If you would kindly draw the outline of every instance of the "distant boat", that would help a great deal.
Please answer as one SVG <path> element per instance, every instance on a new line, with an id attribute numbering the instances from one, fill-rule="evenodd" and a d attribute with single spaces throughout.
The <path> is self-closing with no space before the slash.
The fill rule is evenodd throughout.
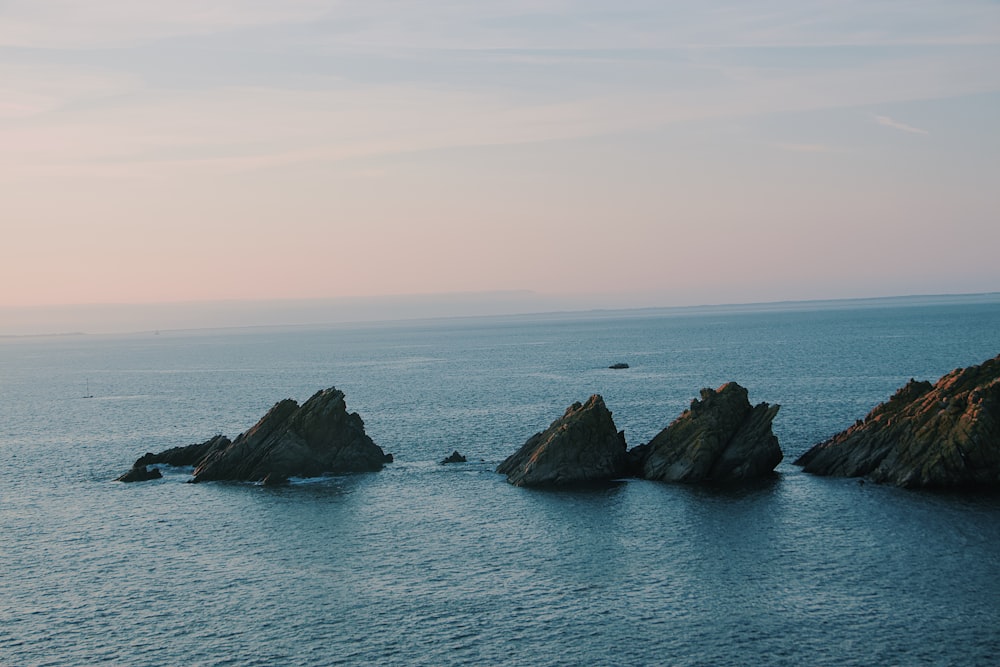
<path id="1" fill-rule="evenodd" d="M 81 398 L 83 398 L 87 399 L 95 397 L 90 393 L 89 384 L 89 377 L 86 382 L 86 394 Z"/>

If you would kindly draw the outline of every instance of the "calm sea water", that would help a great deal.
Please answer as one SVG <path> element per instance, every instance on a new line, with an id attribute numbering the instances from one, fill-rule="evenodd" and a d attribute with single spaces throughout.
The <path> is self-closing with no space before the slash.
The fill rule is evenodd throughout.
<path id="1" fill-rule="evenodd" d="M 0 665 L 14 665 L 649 664 L 696 665 L 996 665 L 1000 655 L 1000 497 L 913 492 L 803 474 L 789 462 L 810 446 L 846 427 L 912 377 L 929 379 L 1000 354 L 1000 297 L 977 299 L 478 319 L 320 329 L 240 330 L 0 341 Z M 712 489 L 633 480 L 592 490 L 546 492 L 513 488 L 493 468 L 576 401 L 601 392 L 632 447 L 648 440 L 680 413 L 701 388 L 731 380 L 747 386 L 752 400 L 783 404 L 774 426 L 786 457 L 775 480 L 742 488 Z M 170 469 L 160 481 L 129 485 L 113 482 L 140 454 L 246 430 L 279 398 L 299 399 L 331 385 L 343 389 L 373 438 L 397 460 L 380 473 L 299 481 L 280 489 L 244 484 L 185 484 L 190 471 Z M 440 467 L 436 462 L 456 448 L 470 458 L 467 464 Z M 605 368 L 619 360 L 632 366 L 623 372 Z"/>

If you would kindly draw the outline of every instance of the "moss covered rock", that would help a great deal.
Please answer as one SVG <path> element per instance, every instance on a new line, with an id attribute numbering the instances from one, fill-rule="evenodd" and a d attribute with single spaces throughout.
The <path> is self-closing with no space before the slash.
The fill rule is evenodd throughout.
<path id="1" fill-rule="evenodd" d="M 850 428 L 811 448 L 795 462 L 808 472 L 821 475 L 866 477 L 874 481 L 912 488 L 950 488 L 974 486 L 1000 486 L 1000 356 L 981 364 L 954 370 L 935 383 L 912 380 Z"/>
<path id="2" fill-rule="evenodd" d="M 641 476 L 648 479 L 679 482 L 730 482 L 754 479 L 771 474 L 783 456 L 771 426 L 780 406 L 763 403 L 751 407 L 746 389 L 735 382 L 730 382 L 715 390 L 708 388 L 700 390 L 700 399 L 694 399 L 688 409 L 646 445 L 635 448 L 630 455 Z"/>

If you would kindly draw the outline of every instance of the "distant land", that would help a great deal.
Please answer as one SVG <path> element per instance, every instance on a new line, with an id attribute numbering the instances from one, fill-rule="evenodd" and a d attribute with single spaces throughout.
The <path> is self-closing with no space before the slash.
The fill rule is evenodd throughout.
<path id="1" fill-rule="evenodd" d="M 250 300 L 47 306 L 0 306 L 0 338 L 97 334 L 123 334 L 181 330 L 292 326 L 313 326 L 431 319 L 552 314 L 558 316 L 586 313 L 616 315 L 626 312 L 653 314 L 668 313 L 768 311 L 956 303 L 1000 303 L 1000 293 L 920 295 L 697 305 L 648 305 L 649 297 L 611 297 L 555 296 L 526 291 L 503 291 L 324 299 Z"/>

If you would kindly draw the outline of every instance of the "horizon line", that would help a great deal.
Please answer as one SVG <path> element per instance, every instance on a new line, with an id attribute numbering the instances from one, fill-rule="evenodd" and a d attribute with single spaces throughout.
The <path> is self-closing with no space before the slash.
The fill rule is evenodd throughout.
<path id="1" fill-rule="evenodd" d="M 201 326 L 151 327 L 117 331 L 100 331 L 70 330 L 27 333 L 0 333 L 0 339 L 51 338 L 119 335 L 123 336 L 158 333 L 337 326 L 383 325 L 396 323 L 494 319 L 520 317 L 569 316 L 575 315 L 680 311 L 708 311 L 721 309 L 746 310 L 789 308 L 797 306 L 902 302 L 937 299 L 942 300 L 956 300 L 974 298 L 1000 298 L 1000 291 L 920 294 L 899 294 L 874 296 L 803 299 L 783 299 L 771 301 L 739 301 L 676 305 L 666 305 L 571 307 L 551 307 L 500 312 L 426 314 L 415 313 L 396 317 L 378 316 L 306 322 L 280 322 L 233 324 L 208 324 Z M 194 301 L 135 302 L 14 306 L 0 306 L 0 311 L 87 310 L 140 308 L 203 307 L 227 304 L 240 306 L 294 304 L 298 305 L 348 303 L 363 305 L 397 299 L 416 305 L 423 299 L 433 300 L 451 297 L 483 297 L 509 295 L 536 296 L 545 299 L 563 299 L 584 298 L 577 295 L 549 295 L 529 290 L 500 290 L 494 291 L 377 295 L 361 297 L 305 297 L 258 299 L 225 299 Z"/>

